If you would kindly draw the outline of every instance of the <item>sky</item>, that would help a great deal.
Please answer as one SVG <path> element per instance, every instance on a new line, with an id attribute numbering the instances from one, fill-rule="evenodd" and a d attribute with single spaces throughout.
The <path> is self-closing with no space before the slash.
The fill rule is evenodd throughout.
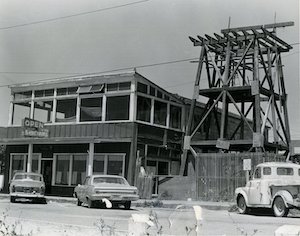
<path id="1" fill-rule="evenodd" d="M 295 26 L 277 30 L 277 35 L 288 43 L 293 44 L 293 49 L 289 52 L 282 55 L 286 88 L 288 95 L 288 107 L 292 139 L 300 139 L 299 50 L 299 0 L 149 0 L 29 0 L 25 1 L 11 0 L 0 0 L 0 106 L 2 110 L 0 114 L 0 126 L 6 126 L 8 122 L 8 115 L 10 96 L 10 90 L 7 85 L 33 81 L 50 79 L 79 74 L 88 74 L 124 68 L 136 68 L 139 73 L 168 91 L 190 98 L 193 92 L 193 85 L 196 75 L 197 63 L 191 63 L 189 59 L 199 57 L 200 47 L 194 47 L 187 36 L 191 36 L 220 33 L 221 29 L 227 28 L 230 20 L 230 27 L 237 27 L 253 25 L 260 25 L 278 22 L 295 21 Z M 167 62 L 182 61 L 182 62 L 164 64 Z M 142 65 L 154 65 L 145 67 Z"/>

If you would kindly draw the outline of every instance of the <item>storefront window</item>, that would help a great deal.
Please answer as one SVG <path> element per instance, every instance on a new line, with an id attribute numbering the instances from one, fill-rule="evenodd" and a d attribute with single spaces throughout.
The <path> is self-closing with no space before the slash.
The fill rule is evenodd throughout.
<path id="1" fill-rule="evenodd" d="M 83 182 L 86 177 L 86 167 L 87 155 L 79 155 L 79 154 L 73 156 L 73 160 L 72 177 L 72 185 L 82 184 Z"/>
<path id="2" fill-rule="evenodd" d="M 64 100 L 59 100 L 57 101 L 56 118 L 56 122 L 75 122 L 76 120 L 76 106 L 77 100 L 75 99 L 68 99 Z"/>
<path id="3" fill-rule="evenodd" d="M 106 110 L 106 119 L 107 121 L 112 120 L 128 120 L 129 118 L 129 103 L 130 97 L 127 95 L 125 96 L 107 97 Z"/>
<path id="4" fill-rule="evenodd" d="M 31 102 L 22 102 L 18 103 L 14 103 L 13 114 L 13 120 L 12 124 L 15 125 L 20 125 L 22 124 L 22 120 L 26 117 L 30 117 Z"/>
<path id="5" fill-rule="evenodd" d="M 35 173 L 39 173 L 39 155 L 35 154 L 33 154 L 32 159 L 32 165 L 31 169 L 32 169 L 31 171 Z"/>
<path id="6" fill-rule="evenodd" d="M 137 120 L 143 121 L 150 122 L 151 106 L 151 100 L 150 98 L 146 98 L 141 96 L 138 96 L 137 101 Z"/>
<path id="7" fill-rule="evenodd" d="M 11 171 L 11 178 L 12 178 L 14 174 L 18 171 L 25 171 L 26 157 L 25 155 L 21 154 L 15 154 L 11 156 L 12 160 Z"/>
<path id="8" fill-rule="evenodd" d="M 62 185 L 68 185 L 69 174 L 70 164 L 70 155 L 59 154 L 61 155 L 57 155 L 56 164 L 56 173 L 55 184 Z"/>
<path id="9" fill-rule="evenodd" d="M 169 175 L 169 162 L 165 161 L 151 160 L 147 160 L 147 164 L 146 169 L 148 174 L 159 175 Z"/>
<path id="10" fill-rule="evenodd" d="M 170 127 L 179 129 L 181 126 L 181 107 L 176 106 L 172 105 L 170 105 Z"/>
<path id="11" fill-rule="evenodd" d="M 95 98 L 83 98 L 81 99 L 80 116 L 80 121 L 101 121 L 102 117 L 102 97 L 99 97 Z"/>
<path id="12" fill-rule="evenodd" d="M 156 101 L 155 100 L 154 109 L 154 122 L 155 124 L 164 125 L 164 126 L 166 125 L 167 111 L 167 104 L 162 102 Z"/>
<path id="13" fill-rule="evenodd" d="M 96 154 L 94 155 L 93 168 L 93 174 L 104 174 L 104 167 L 105 161 L 105 157 L 104 155 Z"/>
<path id="14" fill-rule="evenodd" d="M 53 107 L 53 101 L 35 101 L 34 104 L 34 119 L 45 123 L 50 122 L 51 122 L 52 113 Z"/>
<path id="15" fill-rule="evenodd" d="M 121 155 L 108 155 L 108 159 L 107 174 L 116 175 L 123 175 L 123 156 Z"/>

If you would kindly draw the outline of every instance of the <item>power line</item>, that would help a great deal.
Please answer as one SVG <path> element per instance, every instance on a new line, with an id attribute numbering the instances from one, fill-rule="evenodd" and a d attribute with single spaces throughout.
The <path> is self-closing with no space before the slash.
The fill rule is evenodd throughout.
<path id="1" fill-rule="evenodd" d="M 44 79 L 32 81 L 26 81 L 26 83 L 33 82 L 41 82 L 51 80 L 60 79 L 64 79 L 71 78 L 75 76 L 89 76 L 107 73 L 130 70 L 140 68 L 145 68 L 149 67 L 165 65 L 170 64 L 179 63 L 194 60 L 199 58 L 187 58 L 189 59 L 184 59 L 169 61 L 157 63 L 142 65 L 138 66 L 126 67 L 110 70 L 103 71 L 99 72 L 89 73 L 84 73 L 86 74 L 80 73 L 77 74 L 73 73 L 64 73 L 67 74 L 73 74 L 73 75 L 62 77 L 57 77 Z M 22 84 L 24 83 L 16 83 L 14 84 L 0 85 L 0 87 L 7 87 L 13 85 L 17 85 Z M 21 75 L 21 71 L 16 73 L 20 73 Z M 0 72 L 1 73 L 6 73 L 4 72 Z M 36 73 L 39 74 L 39 72 Z"/>
<path id="2" fill-rule="evenodd" d="M 111 7 L 103 8 L 91 11 L 83 12 L 75 14 L 64 16 L 53 18 L 37 21 L 26 23 L 15 25 L 3 27 L 0 27 L 0 30 L 5 30 L 15 28 L 24 27 L 26 26 L 39 24 L 54 21 L 63 20 L 68 18 L 77 17 L 79 16 L 91 14 L 104 11 L 120 8 L 142 3 L 149 1 L 151 0 L 140 0 L 142 1 L 138 1 L 120 5 L 115 6 Z"/>

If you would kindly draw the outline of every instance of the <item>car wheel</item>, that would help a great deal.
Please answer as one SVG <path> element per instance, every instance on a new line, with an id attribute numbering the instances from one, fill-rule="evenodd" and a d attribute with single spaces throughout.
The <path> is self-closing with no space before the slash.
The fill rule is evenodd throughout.
<path id="1" fill-rule="evenodd" d="M 88 209 L 89 208 L 93 208 L 94 206 L 94 201 L 93 201 L 89 198 L 87 198 Z"/>
<path id="2" fill-rule="evenodd" d="M 239 196 L 237 202 L 237 204 L 238 210 L 240 214 L 244 214 L 248 212 L 248 210 L 245 199 L 243 196 Z"/>
<path id="3" fill-rule="evenodd" d="M 16 197 L 12 196 L 10 198 L 10 202 L 13 203 L 15 203 Z"/>
<path id="4" fill-rule="evenodd" d="M 274 216 L 279 217 L 287 216 L 289 212 L 289 209 L 285 206 L 284 199 L 283 201 L 282 197 L 276 197 L 273 203 L 273 208 L 272 206 L 273 210 Z"/>
<path id="5" fill-rule="evenodd" d="M 82 203 L 79 199 L 78 197 L 77 199 L 77 206 L 81 206 Z"/>
<path id="6" fill-rule="evenodd" d="M 126 201 L 124 204 L 125 209 L 130 209 L 131 205 L 131 201 Z"/>

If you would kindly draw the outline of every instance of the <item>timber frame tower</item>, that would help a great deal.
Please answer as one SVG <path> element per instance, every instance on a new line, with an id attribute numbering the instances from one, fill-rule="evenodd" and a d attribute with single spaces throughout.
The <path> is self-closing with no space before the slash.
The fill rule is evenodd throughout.
<path id="1" fill-rule="evenodd" d="M 268 151 L 273 152 L 284 151 L 288 152 L 290 145 L 290 133 L 287 106 L 287 96 L 285 87 L 281 54 L 290 51 L 292 47 L 276 35 L 277 28 L 291 26 L 294 22 L 284 22 L 272 24 L 223 29 L 221 35 L 214 33 L 214 36 L 205 35 L 205 37 L 197 36 L 197 38 L 189 37 L 195 47 L 200 45 L 201 49 L 194 89 L 194 93 L 191 104 L 184 145 L 183 164 L 185 164 L 188 149 L 195 156 L 199 150 L 204 151 L 213 149 L 227 151 Z M 200 117 L 196 122 L 194 116 L 196 103 L 200 96 L 204 96 L 206 104 Z M 241 118 L 234 130 L 228 130 L 228 112 L 235 113 Z M 200 140 L 195 137 L 201 126 L 205 126 L 205 139 Z M 208 129 L 214 124 L 218 132 L 217 137 Z"/>

